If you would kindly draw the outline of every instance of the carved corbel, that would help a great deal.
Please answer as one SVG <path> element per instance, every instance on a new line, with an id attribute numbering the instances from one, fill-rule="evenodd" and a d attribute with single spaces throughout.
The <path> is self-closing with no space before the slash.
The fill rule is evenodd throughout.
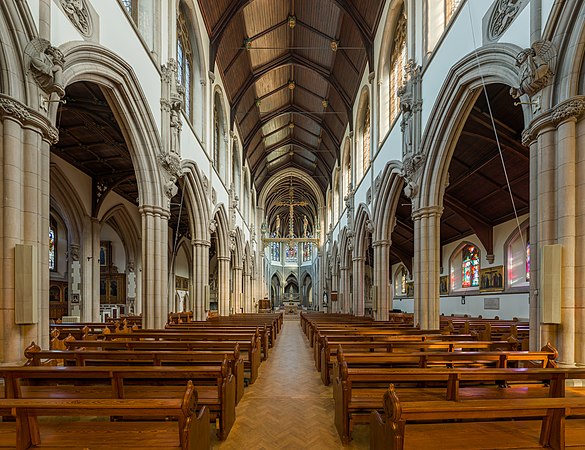
<path id="1" fill-rule="evenodd" d="M 25 63 L 30 73 L 36 82 L 43 91 L 48 94 L 56 93 L 59 97 L 63 97 L 65 93 L 62 77 L 63 68 L 65 61 L 63 54 L 58 48 L 52 46 L 48 40 L 40 38 L 35 38 L 26 45 L 25 52 Z"/>
<path id="2" fill-rule="evenodd" d="M 533 43 L 530 48 L 522 50 L 516 57 L 516 63 L 519 73 L 519 86 L 510 88 L 510 93 L 513 98 L 518 98 L 525 94 L 531 97 L 547 86 L 551 84 L 554 76 L 557 56 L 557 52 L 554 46 L 551 42 L 544 40 L 538 40 Z"/>

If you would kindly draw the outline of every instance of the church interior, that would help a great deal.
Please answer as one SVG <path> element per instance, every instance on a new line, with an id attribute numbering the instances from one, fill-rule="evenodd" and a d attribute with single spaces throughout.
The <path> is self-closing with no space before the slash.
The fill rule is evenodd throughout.
<path id="1" fill-rule="evenodd" d="M 585 448 L 585 84 L 585 3 L 573 0 L 5 0 L 0 4 L 0 449 L 255 449 L 456 449 Z"/>

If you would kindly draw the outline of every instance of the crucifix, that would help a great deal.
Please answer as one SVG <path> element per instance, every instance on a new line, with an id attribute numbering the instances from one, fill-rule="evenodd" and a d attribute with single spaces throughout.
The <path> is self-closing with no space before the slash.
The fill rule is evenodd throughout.
<path id="1" fill-rule="evenodd" d="M 276 206 L 289 206 L 289 233 L 288 238 L 294 238 L 294 206 L 306 206 L 310 203 L 302 201 L 295 202 L 294 197 L 294 191 L 292 187 L 292 179 L 291 184 L 289 190 L 289 202 L 280 202 L 276 203 Z"/>

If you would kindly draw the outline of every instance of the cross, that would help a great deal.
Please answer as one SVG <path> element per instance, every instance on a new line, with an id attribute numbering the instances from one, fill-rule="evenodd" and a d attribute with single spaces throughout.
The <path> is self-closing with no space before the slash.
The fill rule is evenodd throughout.
<path id="1" fill-rule="evenodd" d="M 294 191 L 292 187 L 292 179 L 291 182 L 291 186 L 289 190 L 289 202 L 278 202 L 274 205 L 279 206 L 289 206 L 289 236 L 291 239 L 294 235 L 294 206 L 306 206 L 310 203 L 302 201 L 296 202 L 294 200 Z"/>

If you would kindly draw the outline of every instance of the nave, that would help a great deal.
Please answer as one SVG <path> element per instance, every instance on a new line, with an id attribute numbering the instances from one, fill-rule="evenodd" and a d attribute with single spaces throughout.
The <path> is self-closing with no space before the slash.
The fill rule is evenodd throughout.
<path id="1" fill-rule="evenodd" d="M 258 381 L 246 389 L 246 393 L 236 409 L 236 421 L 227 439 L 223 442 L 215 441 L 212 448 L 221 450 L 262 449 L 272 450 L 281 449 L 345 449 L 349 450 L 369 448 L 368 426 L 358 426 L 354 432 L 350 446 L 343 446 L 334 425 L 334 404 L 331 386 L 324 386 L 314 366 L 309 344 L 300 327 L 298 316 L 292 318 L 285 316 L 283 327 L 275 346 L 271 351 L 269 359 L 261 365 Z"/>

